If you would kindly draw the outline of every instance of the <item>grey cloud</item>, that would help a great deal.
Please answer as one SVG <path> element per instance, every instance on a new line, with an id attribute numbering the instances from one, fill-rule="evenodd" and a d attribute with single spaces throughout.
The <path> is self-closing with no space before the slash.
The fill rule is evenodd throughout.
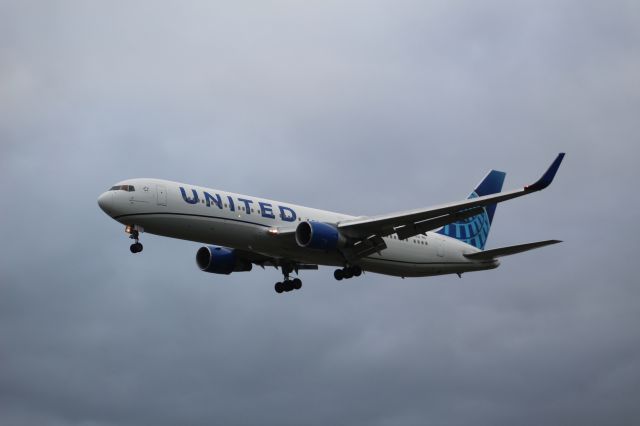
<path id="1" fill-rule="evenodd" d="M 0 423 L 21 425 L 308 424 L 634 424 L 640 419 L 636 398 L 640 380 L 637 287 L 632 255 L 640 251 L 636 218 L 638 75 L 639 8 L 633 1 L 583 2 L 565 1 L 526 2 L 359 1 L 351 2 L 181 2 L 159 5 L 154 2 L 4 2 L 0 4 L 0 207 Z M 304 274 L 304 291 L 278 298 L 271 290 L 279 273 L 270 270 L 220 277 L 200 273 L 193 263 L 197 244 L 144 235 L 145 254 L 131 257 L 123 230 L 98 209 L 95 198 L 112 183 L 129 177 L 150 176 L 184 181 L 354 214 L 376 214 L 463 198 L 489 167 L 506 170 L 508 187 L 530 183 L 560 150 L 569 152 L 555 183 L 544 192 L 499 206 L 489 243 L 493 247 L 546 238 L 565 239 L 562 245 L 506 259 L 498 270 L 456 277 L 402 280 L 369 274 L 347 284 L 334 282 L 329 268 Z"/>

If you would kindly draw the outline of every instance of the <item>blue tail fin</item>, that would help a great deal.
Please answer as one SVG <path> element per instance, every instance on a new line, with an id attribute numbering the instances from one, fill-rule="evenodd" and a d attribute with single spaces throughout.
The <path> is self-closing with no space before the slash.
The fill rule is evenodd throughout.
<path id="1" fill-rule="evenodd" d="M 482 213 L 472 217 L 446 225 L 437 232 L 456 239 L 483 250 L 485 246 L 495 212 L 496 204 L 485 206 Z M 501 191 L 506 174 L 503 172 L 491 170 L 468 197 L 469 199 L 496 193 Z"/>

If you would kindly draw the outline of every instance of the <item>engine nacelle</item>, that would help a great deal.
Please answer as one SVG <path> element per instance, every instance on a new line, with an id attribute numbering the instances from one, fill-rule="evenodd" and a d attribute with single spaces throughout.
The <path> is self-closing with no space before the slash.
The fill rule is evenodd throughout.
<path id="1" fill-rule="evenodd" d="M 345 241 L 344 237 L 334 225 L 318 222 L 306 221 L 301 223 L 297 226 L 295 235 L 297 244 L 301 247 L 322 250 L 333 250 L 344 245 Z"/>
<path id="2" fill-rule="evenodd" d="M 196 262 L 199 268 L 205 272 L 220 274 L 231 274 L 232 272 L 251 271 L 253 264 L 245 259 L 241 259 L 236 255 L 235 250 L 217 246 L 206 246 L 201 248 L 197 251 L 196 258 Z"/>

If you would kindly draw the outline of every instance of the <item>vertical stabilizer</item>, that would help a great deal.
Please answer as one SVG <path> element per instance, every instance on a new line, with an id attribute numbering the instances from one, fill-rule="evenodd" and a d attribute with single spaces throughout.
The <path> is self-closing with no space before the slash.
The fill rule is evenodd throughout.
<path id="1" fill-rule="evenodd" d="M 482 208 L 483 212 L 475 216 L 446 225 L 437 232 L 439 233 L 454 238 L 482 250 L 484 249 L 489 233 L 496 208 L 496 204 L 492 204 Z M 470 199 L 501 192 L 506 173 L 499 171 L 491 170 L 468 197 Z"/>

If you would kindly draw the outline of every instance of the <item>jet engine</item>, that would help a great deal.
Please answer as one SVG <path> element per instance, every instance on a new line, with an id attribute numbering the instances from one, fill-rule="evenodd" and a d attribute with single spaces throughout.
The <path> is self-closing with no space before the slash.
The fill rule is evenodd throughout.
<path id="1" fill-rule="evenodd" d="M 247 260 L 238 257 L 234 249 L 232 249 L 216 246 L 206 246 L 201 248 L 197 251 L 196 258 L 196 262 L 199 268 L 205 272 L 220 274 L 230 274 L 234 272 L 251 271 L 252 267 L 252 263 Z"/>
<path id="2" fill-rule="evenodd" d="M 322 250 L 333 250 L 345 245 L 346 239 L 334 225 L 320 222 L 306 221 L 301 223 L 297 226 L 295 235 L 297 244 L 301 247 Z"/>

